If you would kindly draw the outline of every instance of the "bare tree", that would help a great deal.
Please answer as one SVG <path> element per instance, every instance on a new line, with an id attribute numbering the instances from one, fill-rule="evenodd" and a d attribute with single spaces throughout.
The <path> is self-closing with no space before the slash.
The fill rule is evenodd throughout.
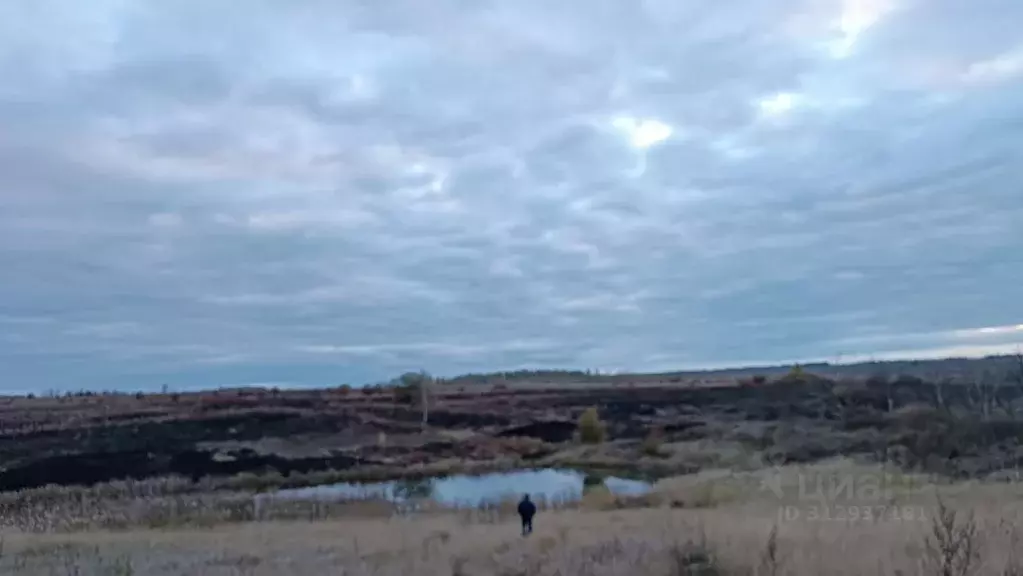
<path id="1" fill-rule="evenodd" d="M 1016 407 L 1018 404 L 1019 396 L 1023 395 L 1023 352 L 1018 350 L 1015 356 L 1015 369 L 1010 375 L 1010 380 L 1012 380 L 1016 388 L 1016 393 L 1008 395 L 1006 402 L 1009 415 L 1012 420 L 1016 420 L 1017 416 Z M 1015 460 L 1014 464 L 1017 481 L 1019 480 L 1021 473 L 1018 460 Z M 1018 439 L 1012 438 L 1013 452 L 1018 451 Z"/>
<path id="2" fill-rule="evenodd" d="M 886 393 L 886 397 L 887 411 L 890 415 L 894 410 L 895 403 L 894 398 L 894 383 L 892 378 L 885 376 L 884 379 Z"/>
<path id="3" fill-rule="evenodd" d="M 998 402 L 998 388 L 996 379 L 989 370 L 984 370 L 979 378 L 974 379 L 970 396 L 972 401 L 975 405 L 979 405 L 983 420 L 989 422 L 993 406 Z"/>
<path id="4" fill-rule="evenodd" d="M 946 385 L 948 383 L 947 378 L 938 374 L 933 374 L 927 379 L 930 380 L 935 392 L 935 403 L 937 408 L 944 410 L 947 408 L 944 394 Z"/>
<path id="5" fill-rule="evenodd" d="M 416 404 L 418 399 L 418 403 L 422 412 L 422 421 L 421 426 L 425 429 L 428 423 L 429 409 L 433 379 L 427 372 L 421 370 L 418 372 L 408 372 L 399 377 L 399 383 L 402 391 L 402 395 L 409 403 Z"/>
<path id="6" fill-rule="evenodd" d="M 886 368 L 881 367 L 868 379 L 874 383 L 879 383 L 884 386 L 887 412 L 890 414 L 894 411 L 895 403 L 895 381 L 888 372 Z"/>
<path id="7" fill-rule="evenodd" d="M 422 379 L 419 386 L 421 398 L 422 420 L 421 426 L 424 430 L 428 423 L 430 392 L 431 381 L 428 377 Z"/>
<path id="8" fill-rule="evenodd" d="M 1017 352 L 1014 358 L 1014 365 L 1008 372 L 1006 376 L 1007 382 L 1012 385 L 1015 389 L 1014 393 L 1007 394 L 1003 402 L 1005 410 L 1013 420 L 1018 416 L 1017 411 L 1018 400 L 1023 396 L 1023 352 Z"/>

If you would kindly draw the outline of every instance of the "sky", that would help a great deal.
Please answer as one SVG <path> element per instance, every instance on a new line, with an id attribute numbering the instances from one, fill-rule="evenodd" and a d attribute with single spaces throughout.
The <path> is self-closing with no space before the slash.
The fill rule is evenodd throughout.
<path id="1" fill-rule="evenodd" d="M 0 391 L 187 388 L 247 385 L 310 386 L 373 382 L 421 368 L 438 375 L 524 368 L 663 370 L 824 359 L 923 357 L 1014 352 L 1023 339 L 1023 46 L 1019 0 L 736 0 L 728 3 L 663 0 L 228 1 L 13 0 L 0 3 L 0 327 Z"/>

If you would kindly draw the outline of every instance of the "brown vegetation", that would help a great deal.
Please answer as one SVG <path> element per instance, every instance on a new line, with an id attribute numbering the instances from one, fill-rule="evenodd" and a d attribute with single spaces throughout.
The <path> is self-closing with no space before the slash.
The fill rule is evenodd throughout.
<path id="1" fill-rule="evenodd" d="M 807 366 L 750 372 L 722 382 L 689 374 L 655 377 L 583 375 L 590 385 L 530 381 L 511 372 L 475 385 L 470 377 L 446 381 L 416 379 L 362 390 L 223 390 L 200 393 L 46 395 L 38 398 L 0 398 L 0 573 L 49 574 L 565 574 L 939 574 L 1021 574 L 1018 534 L 1023 427 L 1023 364 L 1007 372 L 959 373 L 927 378 L 889 373 L 839 378 Z M 651 494 L 629 498 L 594 489 L 576 503 L 543 502 L 535 534 L 522 539 L 512 523 L 513 503 L 454 510 L 424 501 L 413 514 L 386 501 L 287 501 L 265 494 L 281 487 L 528 467 L 624 468 L 663 476 Z M 807 475 L 838 477 L 838 484 L 811 485 L 815 500 L 803 498 Z"/>
<path id="2" fill-rule="evenodd" d="M 175 522 L 169 513 L 157 530 L 93 531 L 64 534 L 33 534 L 5 531 L 0 552 L 0 572 L 15 574 L 149 574 L 170 576 L 192 574 L 427 574 L 651 575 L 700 574 L 741 575 L 780 574 L 799 575 L 866 574 L 1006 575 L 1020 573 L 1019 527 L 1022 510 L 1019 486 L 993 483 L 925 485 L 896 492 L 892 509 L 913 509 L 917 515 L 879 515 L 869 518 L 809 518 L 812 502 L 796 503 L 803 516 L 779 514 L 781 503 L 756 487 L 766 472 L 743 475 L 709 471 L 696 476 L 665 480 L 650 498 L 594 497 L 569 508 L 541 510 L 534 535 L 522 539 L 514 522 L 513 503 L 487 510 L 426 510 L 411 516 L 398 516 L 385 504 L 376 502 L 306 503 L 305 516 L 276 509 L 256 518 L 244 513 L 200 523 Z M 877 469 L 840 461 L 820 466 L 782 468 L 787 489 L 799 473 L 838 473 L 857 478 L 879 473 Z M 836 509 L 873 506 L 876 502 L 834 500 L 828 504 Z M 718 491 L 716 498 L 705 488 L 729 485 L 737 492 Z"/>
<path id="3" fill-rule="evenodd" d="M 841 454 L 862 454 L 894 465 L 966 477 L 1015 471 L 1023 460 L 1018 441 L 1023 435 L 1023 388 L 1008 373 L 1000 379 L 989 376 L 980 384 L 923 381 L 909 376 L 830 380 L 797 365 L 778 378 L 753 385 L 647 385 L 635 388 L 608 386 L 549 388 L 530 386 L 493 390 L 432 381 L 426 394 L 425 375 L 411 373 L 393 386 L 370 388 L 353 395 L 344 388 L 280 391 L 241 389 L 186 394 L 104 395 L 4 399 L 0 404 L 0 491 L 38 487 L 48 484 L 69 485 L 175 476 L 220 483 L 239 474 L 259 475 L 300 486 L 306 477 L 357 477 L 363 474 L 401 476 L 411 467 L 458 461 L 483 466 L 540 466 L 555 463 L 629 467 L 665 473 L 682 473 L 723 463 L 708 460 L 714 453 L 727 454 L 737 448 L 770 463 L 808 462 Z M 579 440 L 595 447 L 581 451 L 571 432 L 578 430 Z M 694 441 L 708 445 L 695 455 L 691 451 Z M 516 435 L 530 441 L 510 442 Z"/>

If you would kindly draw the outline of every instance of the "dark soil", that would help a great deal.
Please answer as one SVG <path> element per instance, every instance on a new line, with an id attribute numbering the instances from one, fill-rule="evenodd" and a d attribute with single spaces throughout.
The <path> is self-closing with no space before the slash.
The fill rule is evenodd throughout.
<path id="1" fill-rule="evenodd" d="M 1019 386 L 1009 381 L 945 384 L 908 377 L 837 381 L 805 374 L 767 380 L 763 377 L 725 386 L 633 386 L 628 383 L 546 390 L 538 387 L 499 389 L 473 393 L 452 385 L 436 385 L 429 415 L 429 434 L 420 434 L 422 414 L 414 403 L 400 402 L 389 390 L 244 391 L 192 394 L 119 395 L 30 399 L 0 399 L 0 491 L 15 490 L 46 485 L 86 485 L 118 479 L 178 475 L 195 478 L 275 471 L 285 475 L 386 464 L 397 468 L 442 459 L 502 456 L 536 458 L 574 440 L 577 418 L 587 408 L 595 405 L 611 439 L 634 445 L 657 429 L 666 442 L 699 439 L 738 441 L 777 463 L 811 461 L 840 454 L 861 453 L 903 465 L 957 475 L 979 475 L 1023 464 L 1023 395 Z M 299 439 L 325 446 L 314 455 L 296 457 L 229 445 L 260 442 L 272 439 Z M 541 443 L 542 447 L 516 445 L 517 437 Z M 363 438 L 354 445 L 338 443 L 341 438 Z M 462 431 L 447 438 L 437 436 L 441 431 Z M 226 448 L 201 448 L 222 442 Z"/>

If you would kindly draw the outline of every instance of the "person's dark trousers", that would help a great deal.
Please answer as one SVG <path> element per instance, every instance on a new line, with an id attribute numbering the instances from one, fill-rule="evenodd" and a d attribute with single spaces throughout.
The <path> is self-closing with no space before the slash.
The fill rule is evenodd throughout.
<path id="1" fill-rule="evenodd" d="M 532 523 L 532 517 L 522 517 L 522 532 L 523 536 L 527 535 L 531 533 L 533 528 Z"/>

